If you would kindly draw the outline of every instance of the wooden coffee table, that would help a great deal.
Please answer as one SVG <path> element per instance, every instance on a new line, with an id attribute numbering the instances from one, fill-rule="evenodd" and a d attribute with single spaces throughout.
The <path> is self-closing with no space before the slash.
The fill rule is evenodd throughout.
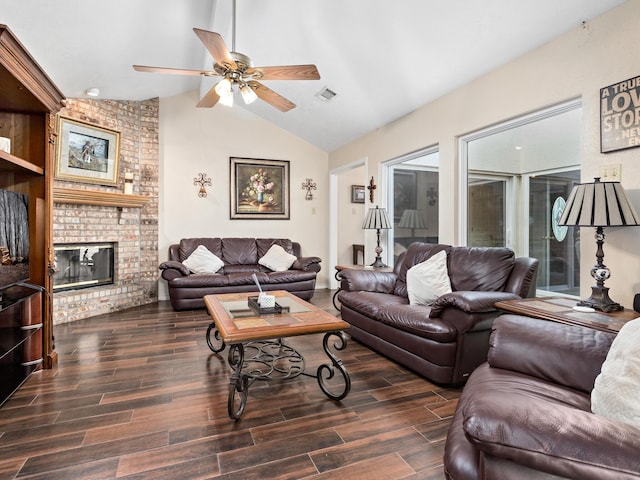
<path id="1" fill-rule="evenodd" d="M 275 295 L 277 304 L 283 308 L 281 313 L 257 313 L 248 306 L 248 297 L 255 297 L 257 292 L 214 295 L 204 296 L 204 302 L 213 321 L 208 328 L 206 336 L 209 348 L 215 353 L 223 351 L 229 344 L 228 363 L 231 370 L 228 403 L 229 416 L 236 421 L 243 413 L 246 405 L 249 387 L 255 380 L 282 380 L 304 375 L 316 378 L 323 393 L 332 400 L 340 401 L 350 392 L 351 384 L 347 370 L 333 350 L 343 350 L 348 342 L 343 331 L 350 327 L 348 323 L 285 291 L 270 291 L 270 295 Z M 332 364 L 321 364 L 314 374 L 306 373 L 304 358 L 300 353 L 284 343 L 283 338 L 324 332 L 323 347 Z M 330 384 L 326 381 L 334 378 L 336 371 L 341 375 L 343 386 L 335 393 L 335 381 Z M 331 337 L 337 338 L 330 344 Z"/>

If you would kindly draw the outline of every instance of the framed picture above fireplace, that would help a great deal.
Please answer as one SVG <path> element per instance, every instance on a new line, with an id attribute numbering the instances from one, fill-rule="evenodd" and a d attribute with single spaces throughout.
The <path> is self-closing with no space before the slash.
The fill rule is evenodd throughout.
<path id="1" fill-rule="evenodd" d="M 55 165 L 55 179 L 106 185 L 117 185 L 118 163 L 120 152 L 120 133 L 116 131 L 78 121 L 64 117 L 59 118 L 59 139 Z"/>

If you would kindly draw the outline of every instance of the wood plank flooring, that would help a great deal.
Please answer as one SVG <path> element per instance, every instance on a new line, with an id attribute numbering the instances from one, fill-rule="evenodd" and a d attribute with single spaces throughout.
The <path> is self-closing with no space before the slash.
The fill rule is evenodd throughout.
<path id="1" fill-rule="evenodd" d="M 251 387 L 244 416 L 235 423 L 227 414 L 228 374 L 225 349 L 221 356 L 210 353 L 204 336 L 210 320 L 205 311 L 174 312 L 167 301 L 55 327 L 59 367 L 34 374 L 0 410 L 0 479 L 210 479 L 443 479 L 442 457 L 445 435 L 461 390 L 438 387 L 352 340 L 340 355 L 352 378 L 352 392 L 341 402 L 332 401 L 322 394 L 314 378 L 302 376 L 283 382 L 255 382 Z M 304 354 L 308 370 L 327 362 L 319 335 L 286 339 Z M 334 314 L 330 290 L 320 290 L 311 302 Z"/>

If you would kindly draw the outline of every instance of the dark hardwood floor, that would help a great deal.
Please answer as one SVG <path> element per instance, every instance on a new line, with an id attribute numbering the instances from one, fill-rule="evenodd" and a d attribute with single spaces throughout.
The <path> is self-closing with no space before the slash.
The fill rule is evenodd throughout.
<path id="1" fill-rule="evenodd" d="M 283 382 L 257 382 L 252 385 L 244 417 L 235 423 L 227 414 L 228 374 L 225 351 L 220 356 L 210 353 L 204 337 L 210 319 L 205 311 L 174 312 L 166 301 L 161 303 L 96 317 L 55 328 L 59 365 L 56 369 L 33 374 L 0 410 L 0 480 L 9 479 L 211 479 L 442 479 L 443 441 L 461 389 L 440 388 L 352 340 L 340 355 L 352 378 L 352 392 L 338 403 L 325 397 L 314 378 L 302 376 Z M 308 369 L 326 362 L 319 335 L 286 339 L 288 343 L 304 353 Z M 330 290 L 318 291 L 311 302 L 334 314 Z"/>

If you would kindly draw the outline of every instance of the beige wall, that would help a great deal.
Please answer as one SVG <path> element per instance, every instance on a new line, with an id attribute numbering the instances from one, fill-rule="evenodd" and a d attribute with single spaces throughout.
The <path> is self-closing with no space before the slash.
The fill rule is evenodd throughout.
<path id="1" fill-rule="evenodd" d="M 317 288 L 326 288 L 334 267 L 328 264 L 328 173 L 328 154 L 295 136 L 241 108 L 228 108 L 221 106 L 210 109 L 195 108 L 198 98 L 196 92 L 160 99 L 160 188 L 159 261 L 165 261 L 169 245 L 185 237 L 276 237 L 289 238 L 301 244 L 303 255 L 318 256 L 324 260 L 317 281 Z M 290 161 L 290 220 L 230 220 L 229 198 L 230 156 Z M 198 188 L 192 183 L 199 173 L 204 173 L 212 179 L 212 187 L 207 187 L 208 197 L 201 198 L 197 196 Z M 302 184 L 306 178 L 312 178 L 317 185 L 313 200 L 306 200 Z M 166 281 L 160 280 L 159 299 L 167 299 Z"/>
<path id="2" fill-rule="evenodd" d="M 338 210 L 338 226 L 337 230 L 338 238 L 337 264 L 353 264 L 352 244 L 364 244 L 365 234 L 362 226 L 365 216 L 365 209 L 366 203 L 351 203 L 351 190 L 352 185 L 361 185 L 366 186 L 366 179 L 364 165 L 345 172 L 338 176 L 338 205 L 342 206 Z M 365 249 L 365 253 L 371 253 L 366 250 L 372 250 L 372 248 Z M 367 198 L 369 192 L 365 190 Z"/>
<path id="3" fill-rule="evenodd" d="M 598 174 L 600 166 L 614 163 L 622 165 L 622 183 L 636 209 L 640 210 L 640 152 L 638 148 L 606 154 L 600 154 L 599 137 L 599 89 L 617 82 L 640 75 L 640 68 L 633 51 L 640 42 L 640 31 L 637 27 L 640 16 L 640 1 L 629 1 L 617 8 L 581 26 L 551 42 L 386 126 L 330 154 L 329 167 L 334 170 L 361 158 L 368 158 L 368 171 L 380 179 L 380 162 L 438 143 L 440 150 L 440 196 L 439 200 L 440 242 L 458 244 L 459 207 L 458 202 L 458 138 L 462 135 L 567 100 L 580 97 L 583 103 L 582 148 L 582 179 L 589 182 Z M 633 294 L 640 291 L 639 227 L 606 229 L 605 262 L 612 270 L 612 278 L 607 282 L 613 299 L 627 306 L 632 304 Z M 595 259 L 595 242 L 582 241 L 582 296 L 588 296 L 593 281 L 588 272 Z M 584 229 L 584 239 L 592 239 L 592 233 Z"/>

